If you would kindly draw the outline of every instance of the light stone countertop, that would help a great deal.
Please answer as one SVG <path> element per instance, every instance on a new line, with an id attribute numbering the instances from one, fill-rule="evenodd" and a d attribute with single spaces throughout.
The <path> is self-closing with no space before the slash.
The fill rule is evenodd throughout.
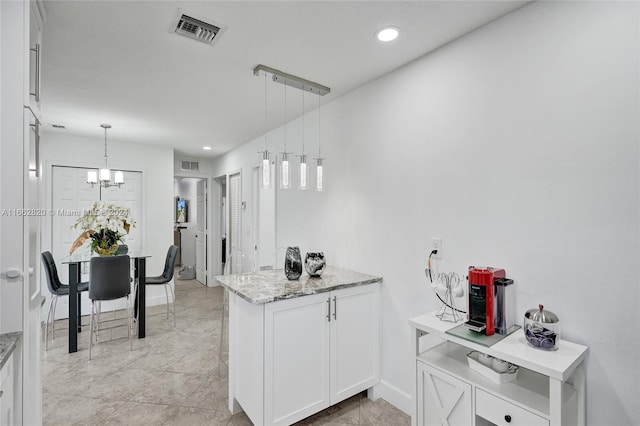
<path id="1" fill-rule="evenodd" d="M 291 281 L 286 278 L 283 269 L 244 274 L 217 276 L 213 278 L 230 291 L 238 295 L 252 304 L 262 304 L 335 290 L 350 287 L 375 283 L 382 281 L 382 277 L 374 276 L 361 273 L 327 266 L 321 277 L 310 277 L 305 273 L 297 280 Z"/>
<path id="2" fill-rule="evenodd" d="M 4 366 L 16 347 L 22 336 L 22 332 L 18 331 L 19 332 L 12 332 L 8 333 L 0 334 L 0 369 Z"/>

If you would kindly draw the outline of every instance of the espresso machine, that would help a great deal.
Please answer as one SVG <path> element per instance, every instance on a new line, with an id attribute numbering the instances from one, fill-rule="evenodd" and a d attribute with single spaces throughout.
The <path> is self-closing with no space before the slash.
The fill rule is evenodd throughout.
<path id="1" fill-rule="evenodd" d="M 464 324 L 469 329 L 488 336 L 498 333 L 504 335 L 509 334 L 515 327 L 515 310 L 513 294 L 513 280 L 507 278 L 504 269 L 488 267 L 478 267 L 470 266 L 468 273 L 468 321 Z"/>

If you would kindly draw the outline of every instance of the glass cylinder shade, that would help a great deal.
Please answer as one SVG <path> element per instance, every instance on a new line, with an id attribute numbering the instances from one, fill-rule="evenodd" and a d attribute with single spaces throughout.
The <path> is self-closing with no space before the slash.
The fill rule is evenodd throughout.
<path id="1" fill-rule="evenodd" d="M 87 173 L 87 183 L 93 184 L 97 184 L 98 182 L 98 175 L 97 171 L 93 170 L 89 170 Z"/>
<path id="2" fill-rule="evenodd" d="M 306 190 L 308 187 L 308 179 L 307 181 L 308 168 L 306 160 L 306 154 L 305 156 L 304 154 L 300 156 L 300 182 L 299 189 L 302 190 Z"/>
<path id="3" fill-rule="evenodd" d="M 262 165 L 261 169 L 262 175 L 262 189 L 269 189 L 271 185 L 271 178 L 270 167 L 269 152 L 265 150 L 263 153 Z"/>
<path id="4" fill-rule="evenodd" d="M 288 189 L 291 187 L 290 176 L 290 164 L 288 158 L 288 153 L 283 153 L 281 165 L 280 188 L 283 189 Z"/>
<path id="5" fill-rule="evenodd" d="M 124 176 L 122 171 L 116 171 L 114 174 L 114 183 L 117 184 L 123 184 L 124 182 Z"/>
<path id="6" fill-rule="evenodd" d="M 324 189 L 323 176 L 323 159 L 319 158 L 315 160 L 317 161 L 316 168 L 316 191 L 323 191 Z"/>
<path id="7" fill-rule="evenodd" d="M 100 182 L 101 181 L 107 181 L 107 182 L 111 180 L 110 174 L 110 170 L 107 168 L 101 168 L 99 171 Z"/>

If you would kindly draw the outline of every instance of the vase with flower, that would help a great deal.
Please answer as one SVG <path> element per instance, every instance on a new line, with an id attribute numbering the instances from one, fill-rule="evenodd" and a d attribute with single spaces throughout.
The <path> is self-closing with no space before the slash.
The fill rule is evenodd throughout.
<path id="1" fill-rule="evenodd" d="M 135 221 L 132 219 L 130 209 L 126 208 L 122 208 L 112 204 L 108 204 L 101 202 L 95 202 L 91 209 L 83 211 L 83 213 L 72 227 L 76 229 L 80 228 L 82 232 L 79 237 L 75 240 L 70 250 L 70 254 L 83 245 L 86 241 L 90 239 L 91 252 L 96 253 L 101 256 L 107 256 L 117 254 L 119 243 L 124 242 L 124 235 L 128 234 L 132 226 L 135 227 Z"/>

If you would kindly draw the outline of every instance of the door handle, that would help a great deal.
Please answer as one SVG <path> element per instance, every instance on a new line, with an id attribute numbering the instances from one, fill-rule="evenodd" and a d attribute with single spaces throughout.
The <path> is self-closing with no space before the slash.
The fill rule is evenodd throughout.
<path id="1" fill-rule="evenodd" d="M 328 312 L 326 316 L 329 323 L 331 320 L 331 301 L 330 297 L 328 298 L 327 299 L 327 306 Z"/>
<path id="2" fill-rule="evenodd" d="M 334 301 L 334 313 L 333 311 L 334 320 L 337 320 L 337 298 L 335 295 L 333 299 Z"/>
<path id="3" fill-rule="evenodd" d="M 30 93 L 30 95 L 35 97 L 35 101 L 39 103 L 40 91 L 40 45 L 37 43 L 35 48 L 30 48 L 30 51 L 35 52 L 36 57 L 35 64 L 35 83 L 34 92 Z"/>
<path id="4" fill-rule="evenodd" d="M 23 274 L 21 270 L 17 269 L 9 269 L 4 272 L 5 277 L 9 279 L 15 279 L 23 276 Z"/>

